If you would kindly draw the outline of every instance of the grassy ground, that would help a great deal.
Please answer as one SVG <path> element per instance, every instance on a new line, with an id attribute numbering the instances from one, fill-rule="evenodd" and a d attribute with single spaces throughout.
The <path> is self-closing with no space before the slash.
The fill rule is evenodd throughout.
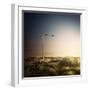
<path id="1" fill-rule="evenodd" d="M 72 75 L 80 75 L 80 61 L 79 57 L 71 57 L 73 58 L 69 57 L 63 57 L 62 60 L 57 60 L 59 59 L 47 61 L 47 60 L 42 61 L 38 60 L 33 60 L 30 58 L 24 60 L 24 77 L 32 77 L 47 76 L 57 76 Z"/>

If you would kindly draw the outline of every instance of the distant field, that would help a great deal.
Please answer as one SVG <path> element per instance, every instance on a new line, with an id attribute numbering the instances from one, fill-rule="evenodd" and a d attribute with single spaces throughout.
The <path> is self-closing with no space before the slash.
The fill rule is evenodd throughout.
<path id="1" fill-rule="evenodd" d="M 33 77 L 48 76 L 57 76 L 72 75 L 80 75 L 80 58 L 78 57 L 45 57 L 43 61 L 42 57 L 28 57 L 30 58 L 25 58 L 24 61 L 24 77 Z"/>

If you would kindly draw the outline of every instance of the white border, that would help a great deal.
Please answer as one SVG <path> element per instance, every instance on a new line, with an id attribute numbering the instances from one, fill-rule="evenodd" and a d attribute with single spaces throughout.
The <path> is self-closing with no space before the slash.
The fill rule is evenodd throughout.
<path id="1" fill-rule="evenodd" d="M 84 52 L 85 48 L 84 50 L 84 43 L 86 42 L 82 41 L 85 39 L 83 39 L 86 31 L 86 9 L 84 8 L 72 8 L 64 7 L 66 8 L 60 7 L 55 8 L 47 7 L 39 7 L 26 5 L 18 4 L 20 5 L 16 4 L 15 5 L 13 4 L 11 9 L 12 13 L 11 17 L 12 21 L 11 21 L 12 37 L 11 35 L 12 41 L 11 39 L 12 47 L 12 53 L 11 51 L 12 55 L 11 54 L 12 58 L 12 62 L 11 65 L 12 63 L 11 70 L 11 85 L 14 86 L 25 86 L 40 85 L 51 84 L 49 83 L 55 84 L 56 82 L 59 83 L 66 83 L 79 82 L 83 82 L 87 81 L 87 76 L 86 78 L 87 74 L 87 61 L 85 59 Z M 41 11 L 55 12 L 59 12 L 76 13 L 81 13 L 81 18 L 80 16 L 81 22 L 80 20 L 81 27 L 79 28 L 81 28 L 80 32 L 81 36 L 81 62 L 82 60 L 81 65 L 81 75 L 73 76 L 75 75 L 69 76 L 64 76 L 44 77 L 28 78 L 22 79 L 22 10 L 26 10 Z M 54 79 L 54 83 L 53 81 Z M 40 79 L 41 78 L 43 79 Z"/>

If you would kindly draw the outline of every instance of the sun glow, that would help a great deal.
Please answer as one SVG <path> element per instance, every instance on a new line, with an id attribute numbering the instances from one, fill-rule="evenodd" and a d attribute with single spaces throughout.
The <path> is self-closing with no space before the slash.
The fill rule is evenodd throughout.
<path id="1" fill-rule="evenodd" d="M 46 56 L 78 56 L 79 58 L 80 54 L 80 36 L 75 30 L 71 30 L 74 28 L 67 28 L 67 31 L 66 28 L 61 28 L 64 30 L 57 30 L 61 32 L 55 32 L 55 34 L 56 34 L 54 38 L 50 39 L 46 39 L 48 40 L 43 43 L 45 43 L 45 47 L 43 48 L 45 48 L 45 52 L 44 52 Z"/>

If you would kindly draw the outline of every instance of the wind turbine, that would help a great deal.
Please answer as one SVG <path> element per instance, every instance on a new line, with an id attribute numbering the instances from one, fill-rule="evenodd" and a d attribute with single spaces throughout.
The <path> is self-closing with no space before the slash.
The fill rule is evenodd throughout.
<path id="1" fill-rule="evenodd" d="M 56 35 L 51 34 L 53 35 L 45 34 L 40 34 L 41 42 L 42 53 L 42 57 L 43 61 L 45 61 L 44 56 L 45 58 L 44 51 L 44 38 L 47 37 L 54 37 Z"/>

